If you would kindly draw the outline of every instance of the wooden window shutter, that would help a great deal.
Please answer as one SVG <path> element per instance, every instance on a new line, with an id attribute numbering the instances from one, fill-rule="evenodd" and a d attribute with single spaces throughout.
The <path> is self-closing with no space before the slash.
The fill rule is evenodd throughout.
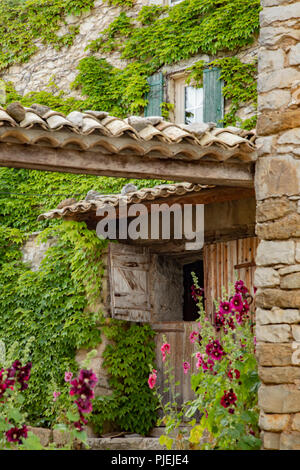
<path id="1" fill-rule="evenodd" d="M 154 74 L 148 78 L 148 83 L 150 88 L 146 96 L 148 103 L 145 108 L 144 113 L 145 117 L 152 116 L 161 116 L 161 105 L 163 101 L 163 87 L 164 83 L 163 78 L 163 74 L 160 72 Z"/>
<path id="2" fill-rule="evenodd" d="M 145 248 L 122 244 L 110 243 L 109 248 L 110 289 L 111 301 L 111 312 L 112 318 L 129 321 L 146 322 L 150 321 L 149 271 L 150 263 L 150 256 L 148 250 Z"/>
<path id="3" fill-rule="evenodd" d="M 212 67 L 214 68 L 204 69 L 203 74 L 204 101 L 204 122 L 213 122 L 217 124 L 217 127 L 224 127 L 219 121 L 223 119 L 224 111 L 224 99 L 222 93 L 223 83 L 220 79 L 221 71 L 218 67 Z"/>

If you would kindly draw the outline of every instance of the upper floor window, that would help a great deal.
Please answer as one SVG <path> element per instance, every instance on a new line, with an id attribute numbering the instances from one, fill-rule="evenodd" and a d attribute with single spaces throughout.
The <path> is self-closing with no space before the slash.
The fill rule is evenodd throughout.
<path id="1" fill-rule="evenodd" d="M 163 76 L 161 72 L 155 74 L 148 78 L 149 87 L 149 91 L 147 95 L 148 104 L 145 110 L 145 116 L 156 116 L 161 115 L 161 105 L 164 100 L 174 104 L 174 109 L 169 119 L 174 121 L 178 124 L 189 124 L 197 122 L 214 122 L 220 127 L 223 125 L 219 122 L 223 119 L 224 111 L 224 98 L 222 94 L 222 81 L 220 78 L 221 70 L 215 67 L 205 69 L 203 73 L 203 87 L 197 87 L 192 84 L 187 85 L 185 72 L 178 73 L 168 78 Z M 165 93 L 165 86 L 167 86 L 167 93 Z"/>
<path id="2" fill-rule="evenodd" d="M 190 124 L 194 122 L 203 122 L 203 117 L 204 119 L 203 112 L 203 88 L 198 88 L 191 86 L 184 86 L 184 120 L 185 124 Z"/>

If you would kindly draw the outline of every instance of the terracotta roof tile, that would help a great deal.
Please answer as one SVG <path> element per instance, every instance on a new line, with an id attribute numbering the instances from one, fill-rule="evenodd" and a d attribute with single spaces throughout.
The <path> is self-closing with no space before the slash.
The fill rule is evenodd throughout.
<path id="1" fill-rule="evenodd" d="M 89 110 L 84 112 L 74 111 L 65 116 L 42 105 L 35 104 L 29 108 L 25 108 L 25 119 L 18 124 L 5 109 L 0 107 L 0 142 L 10 142 L 12 137 L 11 130 L 15 130 L 13 137 L 14 141 L 24 144 L 51 146 L 64 148 L 70 144 L 79 150 L 102 151 L 106 153 L 122 153 L 130 151 L 142 157 L 171 158 L 187 160 L 199 160 L 204 157 L 217 161 L 238 160 L 242 162 L 252 162 L 256 161 L 255 131 L 246 131 L 235 127 L 217 128 L 211 123 L 196 123 L 189 125 L 180 125 L 165 121 L 159 116 L 148 117 L 132 116 L 126 119 L 122 119 L 110 116 L 106 112 Z"/>
<path id="2" fill-rule="evenodd" d="M 158 199 L 168 198 L 175 195 L 180 196 L 193 192 L 197 193 L 204 189 L 210 189 L 215 188 L 215 186 L 190 183 L 176 183 L 172 184 L 164 184 L 156 186 L 152 188 L 144 188 L 130 192 L 125 195 L 120 194 L 102 195 L 95 195 L 95 199 L 83 200 L 67 206 L 61 209 L 56 208 L 39 216 L 38 220 L 52 219 L 57 218 L 70 218 L 75 217 L 80 214 L 96 213 L 97 209 L 109 205 L 117 207 L 121 201 L 125 201 L 129 204 L 133 204 L 151 201 Z"/>

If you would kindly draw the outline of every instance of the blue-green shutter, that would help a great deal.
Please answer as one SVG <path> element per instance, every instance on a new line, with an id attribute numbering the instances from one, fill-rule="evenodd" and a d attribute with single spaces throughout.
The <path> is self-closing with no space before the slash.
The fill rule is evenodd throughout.
<path id="1" fill-rule="evenodd" d="M 203 74 L 204 101 L 204 109 L 203 113 L 204 117 L 204 122 L 213 122 L 217 124 L 217 127 L 224 127 L 219 121 L 224 118 L 224 99 L 222 93 L 223 83 L 220 78 L 221 74 L 221 70 L 216 67 L 212 67 L 214 68 L 204 69 Z"/>
<path id="2" fill-rule="evenodd" d="M 149 91 L 146 96 L 147 101 L 148 99 L 148 104 L 145 108 L 144 113 L 145 116 L 161 116 L 161 104 L 163 101 L 163 74 L 160 72 L 154 74 L 148 78 L 148 83 L 150 87 Z"/>

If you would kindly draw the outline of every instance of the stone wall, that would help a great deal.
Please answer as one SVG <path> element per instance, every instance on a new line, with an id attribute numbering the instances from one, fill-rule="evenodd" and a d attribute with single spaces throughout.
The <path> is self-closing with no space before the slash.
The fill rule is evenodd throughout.
<path id="1" fill-rule="evenodd" d="M 300 101 L 300 2 L 295 0 L 262 0 L 258 85 L 259 95 L 258 105 L 259 113 L 257 130 L 258 134 L 259 156 L 256 168 L 257 223 L 256 231 L 261 241 L 258 248 L 255 284 L 258 288 L 256 299 L 257 311 L 257 350 L 260 376 L 262 384 L 259 390 L 260 424 L 264 449 L 300 449 L 300 111 L 299 107 Z"/>
<path id="2" fill-rule="evenodd" d="M 57 32 L 59 36 L 65 34 L 69 26 L 79 27 L 79 33 L 76 37 L 72 46 L 63 48 L 59 51 L 49 45 L 43 44 L 37 40 L 38 51 L 25 63 L 12 66 L 0 73 L 0 78 L 12 82 L 17 92 L 22 96 L 30 92 L 47 91 L 57 95 L 57 91 L 62 91 L 68 96 L 72 96 L 76 98 L 82 98 L 79 90 L 69 88 L 77 74 L 77 67 L 81 59 L 92 54 L 86 48 L 90 42 L 98 38 L 101 34 L 121 12 L 120 7 L 110 5 L 102 0 L 95 0 L 94 8 L 80 16 L 69 15 L 66 19 L 67 26 L 62 23 L 61 29 Z M 169 92 L 172 75 L 183 71 L 200 60 L 208 62 L 227 55 L 233 55 L 222 52 L 216 56 L 211 56 L 200 54 L 172 65 L 164 66 L 162 70 L 165 76 L 165 92 L 164 101 L 174 102 L 173 98 Z M 250 63 L 257 57 L 258 45 L 255 43 L 249 47 L 241 50 L 235 55 L 244 63 Z M 119 52 L 106 53 L 92 53 L 97 57 L 105 58 L 115 67 L 122 68 L 126 66 L 127 62 L 121 59 Z M 134 6 L 126 14 L 135 19 L 143 5 L 158 4 L 163 4 L 164 0 L 135 0 Z M 256 112 L 252 105 L 242 104 L 237 114 L 240 119 L 247 119 L 253 116 Z M 230 100 L 225 102 L 225 114 L 230 110 Z"/>

